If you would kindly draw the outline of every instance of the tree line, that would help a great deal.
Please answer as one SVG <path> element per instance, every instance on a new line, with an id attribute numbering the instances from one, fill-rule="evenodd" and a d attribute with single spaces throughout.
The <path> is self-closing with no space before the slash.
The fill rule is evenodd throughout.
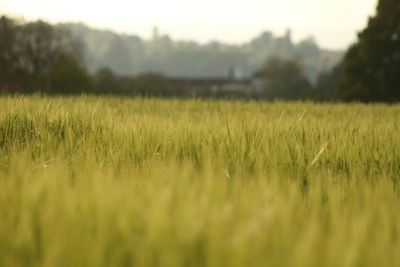
<path id="1" fill-rule="evenodd" d="M 238 44 L 229 44 L 213 41 L 203 44 L 192 41 L 183 41 L 175 40 L 167 35 L 156 32 L 151 39 L 143 39 L 135 35 L 118 34 L 111 31 L 95 29 L 82 24 L 70 23 L 64 25 L 69 27 L 74 35 L 80 38 L 86 48 L 85 53 L 89 70 L 94 72 L 99 68 L 105 66 L 109 68 L 118 75 L 135 75 L 145 72 L 159 72 L 171 77 L 183 77 L 204 78 L 225 76 L 229 70 L 233 70 L 237 76 L 248 77 L 261 68 L 268 57 L 275 56 L 284 59 L 296 57 L 301 57 L 303 67 L 309 79 L 314 83 L 320 71 L 330 69 L 339 62 L 343 55 L 343 51 L 333 51 L 320 48 L 313 37 L 297 42 L 293 42 L 290 29 L 283 36 L 278 36 L 269 31 L 265 31 L 251 40 Z"/>
<path id="2" fill-rule="evenodd" d="M 156 95 L 165 95 L 170 94 L 165 86 L 167 78 L 158 74 L 144 74 L 134 77 L 123 78 L 116 75 L 110 70 L 106 68 L 101 68 L 94 74 L 89 73 L 83 58 L 83 47 L 80 41 L 72 35 L 67 27 L 59 25 L 55 26 L 40 20 L 35 22 L 24 23 L 15 19 L 2 16 L 0 20 L 0 93 L 36 93 L 53 95 L 58 94 L 72 94 L 91 93 L 95 94 Z"/>
<path id="3" fill-rule="evenodd" d="M 84 59 L 84 47 L 78 38 L 73 36 L 67 27 L 60 25 L 52 25 L 42 21 L 30 22 L 23 22 L 3 16 L 0 20 L 0 92 L 5 93 L 77 94 L 84 93 L 103 94 L 175 96 L 188 95 L 187 91 L 179 91 L 171 85 L 169 78 L 161 74 L 153 73 L 146 73 L 135 76 L 121 77 L 108 68 L 100 68 L 93 73 L 88 71 Z M 316 83 L 311 82 L 303 66 L 302 58 L 291 58 L 269 57 L 263 67 L 254 73 L 253 79 L 259 83 L 260 91 L 250 96 L 265 99 L 277 99 L 288 100 L 309 99 L 319 101 L 335 101 L 394 102 L 400 100 L 400 2 L 396 0 L 379 0 L 376 15 L 370 18 L 367 27 L 359 33 L 357 42 L 350 47 L 341 62 L 331 70 L 320 73 Z M 219 96 L 221 95 L 206 91 L 200 96 Z"/>

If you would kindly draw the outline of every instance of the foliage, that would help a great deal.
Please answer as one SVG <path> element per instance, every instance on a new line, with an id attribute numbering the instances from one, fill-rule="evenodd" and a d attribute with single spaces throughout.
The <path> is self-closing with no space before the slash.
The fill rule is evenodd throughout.
<path id="1" fill-rule="evenodd" d="M 136 76 L 132 84 L 133 89 L 136 94 L 146 96 L 166 96 L 174 93 L 170 87 L 167 79 L 162 75 L 155 73 L 146 73 Z"/>
<path id="2" fill-rule="evenodd" d="M 130 51 L 127 46 L 123 41 L 121 37 L 115 36 L 111 42 L 109 47 L 105 53 L 101 62 L 100 65 L 109 67 L 113 72 L 121 76 L 122 75 L 126 76 L 128 75 L 132 75 L 133 71 L 133 60 Z"/>
<path id="3" fill-rule="evenodd" d="M 269 58 L 265 66 L 257 75 L 263 79 L 263 95 L 267 98 L 272 99 L 276 99 L 276 98 L 293 100 L 303 98 L 307 96 L 311 89 L 311 85 L 303 71 L 299 61 L 293 59 L 289 60 L 283 60 L 273 57 Z"/>
<path id="4" fill-rule="evenodd" d="M 60 87 L 60 70 L 66 70 L 65 77 L 63 82 L 70 83 L 75 88 L 68 88 L 72 90 L 77 90 L 87 85 L 88 75 L 81 61 L 81 47 L 79 43 L 69 32 L 65 27 L 60 26 L 56 27 L 42 21 L 25 23 L 19 22 L 3 16 L 0 20 L 0 34 L 1 44 L 0 57 L 0 68 L 4 74 L 0 78 L 0 90 L 12 91 L 38 92 L 55 93 L 62 92 L 61 88 L 56 88 L 56 86 Z M 52 85 L 53 79 L 52 74 L 56 74 L 56 84 Z M 65 63 L 67 66 L 60 66 Z"/>
<path id="5" fill-rule="evenodd" d="M 316 91 L 316 95 L 314 95 L 315 99 L 320 100 L 336 100 L 337 98 L 338 91 L 342 81 L 343 77 L 343 68 L 342 64 L 338 64 L 337 66 L 332 69 L 332 70 L 320 73 L 320 74 L 317 81 L 316 88 L 315 93 Z"/>
<path id="6" fill-rule="evenodd" d="M 99 69 L 94 76 L 94 83 L 95 93 L 100 94 L 128 95 L 147 96 L 167 96 L 174 95 L 174 90 L 169 85 L 167 78 L 162 75 L 154 73 L 147 73 L 139 75 L 135 77 L 127 77 L 123 78 L 118 76 L 112 71 L 104 66 L 103 68 Z"/>
<path id="7" fill-rule="evenodd" d="M 50 78 L 52 90 L 52 93 L 67 94 L 73 94 L 90 93 L 92 92 L 93 84 L 92 78 L 87 72 L 85 68 L 81 63 L 76 60 L 72 58 L 65 58 L 60 60 L 54 65 L 50 71 Z"/>
<path id="8" fill-rule="evenodd" d="M 320 48 L 311 37 L 297 43 L 293 42 L 290 32 L 283 36 L 275 36 L 270 32 L 266 31 L 245 43 L 238 45 L 225 44 L 216 41 L 202 44 L 191 41 L 181 41 L 175 40 L 166 35 L 162 35 L 152 40 L 146 40 L 133 35 L 116 35 L 114 32 L 94 29 L 82 24 L 67 24 L 75 35 L 81 39 L 87 48 L 86 53 L 92 58 L 88 63 L 89 69 L 95 71 L 102 66 L 110 68 L 118 75 L 136 75 L 149 72 L 162 73 L 167 76 L 180 77 L 226 77 L 230 68 L 234 67 L 236 72 L 247 77 L 262 67 L 268 57 L 277 56 L 286 59 L 300 56 L 304 64 L 305 71 L 311 81 L 315 82 L 319 72 L 328 70 L 334 66 L 342 59 L 343 51 L 331 51 Z M 121 51 L 128 50 L 125 57 L 120 57 Z M 112 60 L 109 55 L 115 55 Z M 117 71 L 116 65 L 121 67 Z M 131 64 L 127 62 L 128 57 Z"/>
<path id="9" fill-rule="evenodd" d="M 122 85 L 121 83 L 115 75 L 110 69 L 104 67 L 104 68 L 99 69 L 94 76 L 95 92 L 99 94 L 113 93 L 116 94 L 122 90 Z"/>
<path id="10" fill-rule="evenodd" d="M 83 93 L 130 95 L 153 96 L 189 96 L 196 95 L 202 97 L 229 97 L 242 98 L 258 97 L 254 85 L 243 79 L 245 73 L 236 66 L 252 53 L 247 48 L 261 54 L 268 50 L 267 56 L 272 50 L 284 57 L 296 54 L 303 55 L 307 58 L 306 62 L 318 60 L 321 51 L 312 39 L 305 40 L 296 46 L 291 41 L 290 30 L 283 38 L 275 38 L 269 33 L 265 33 L 259 38 L 250 43 L 249 47 L 237 51 L 237 47 L 224 45 L 216 42 L 203 46 L 194 43 L 174 42 L 166 36 L 155 38 L 149 45 L 151 51 L 147 54 L 140 39 L 131 37 L 124 37 L 109 33 L 105 34 L 104 39 L 111 44 L 105 47 L 101 41 L 97 45 L 102 48 L 102 53 L 92 53 L 91 46 L 83 45 L 76 36 L 71 34 L 67 25 L 54 26 L 42 21 L 24 22 L 2 17 L 0 21 L 0 91 L 8 93 L 78 94 Z M 306 77 L 311 74 L 310 67 L 305 68 L 309 73 L 305 74 L 298 61 L 273 58 L 261 72 L 265 79 L 265 96 L 269 98 L 283 98 L 293 100 L 309 96 L 311 86 Z M 198 72 L 204 67 L 211 75 L 203 82 L 193 79 L 198 84 L 190 84 L 191 79 L 182 79 L 177 84 L 176 79 L 159 74 L 166 68 L 175 69 L 178 77 L 194 66 Z M 237 89 L 238 85 L 234 85 L 226 90 L 210 83 L 224 78 L 216 79 L 221 70 L 232 80 L 232 85 L 237 80 L 242 80 L 247 86 L 245 90 Z M 90 76 L 86 69 L 84 58 L 89 62 L 93 60 L 83 51 L 87 51 L 97 58 L 101 54 L 103 59 L 99 64 L 106 67 L 100 67 Z M 145 66 L 140 75 L 128 76 L 134 68 L 138 68 L 138 64 Z M 132 61 L 132 55 L 142 54 L 151 58 L 145 59 L 139 57 Z M 157 65 L 159 72 L 143 72 L 144 68 L 153 69 Z M 212 52 L 212 63 L 207 58 Z M 256 61 L 264 58 L 256 56 Z M 156 59 L 151 55 L 157 54 Z M 265 46 L 269 47 L 266 51 Z"/>
<path id="11" fill-rule="evenodd" d="M 368 26 L 359 35 L 358 42 L 351 47 L 346 54 L 343 65 L 344 71 L 344 77 L 343 84 L 340 88 L 340 97 L 345 100 L 378 101 L 384 101 L 391 102 L 400 100 L 400 89 L 399 91 L 400 80 L 400 2 L 396 0 L 380 0 L 378 4 L 376 16 L 369 19 Z"/>
<path id="12" fill-rule="evenodd" d="M 237 101 L 164 100 L 147 98 L 83 97 L 62 98 L 9 97 L 0 99 L 0 251 L 0 266 L 74 266 L 78 267 L 125 266 L 219 266 L 255 266 L 307 267 L 336 266 L 391 267 L 400 265 L 400 196 L 399 192 L 400 162 L 400 141 L 398 134 L 399 105 L 326 104 Z"/>
<path id="13" fill-rule="evenodd" d="M 22 71 L 19 65 L 18 47 L 15 46 L 16 41 L 17 43 L 16 25 L 15 21 L 6 17 L 2 16 L 0 19 L 0 91 L 7 91 L 14 92 L 19 91 L 22 89 L 20 85 L 16 83 L 17 80 Z"/>

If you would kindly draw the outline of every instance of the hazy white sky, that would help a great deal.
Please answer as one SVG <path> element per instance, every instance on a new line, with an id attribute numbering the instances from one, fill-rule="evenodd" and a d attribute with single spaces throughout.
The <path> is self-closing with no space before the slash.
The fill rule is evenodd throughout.
<path id="1" fill-rule="evenodd" d="M 115 0 L 111 1 L 91 0 L 0 0 L 0 11 L 22 16 L 28 19 L 43 18 L 53 22 L 66 21 L 80 21 L 96 27 L 106 28 L 126 33 L 133 33 L 145 37 L 149 37 L 151 33 L 151 27 L 157 25 L 162 33 L 166 33 L 175 39 L 189 39 L 203 42 L 214 40 L 236 43 L 247 41 L 264 30 L 270 30 L 277 34 L 282 34 L 286 28 L 291 27 L 295 41 L 313 35 L 321 46 L 329 48 L 344 48 L 355 40 L 357 31 L 361 30 L 366 24 L 368 16 L 373 15 L 378 0 L 139 0 Z"/>

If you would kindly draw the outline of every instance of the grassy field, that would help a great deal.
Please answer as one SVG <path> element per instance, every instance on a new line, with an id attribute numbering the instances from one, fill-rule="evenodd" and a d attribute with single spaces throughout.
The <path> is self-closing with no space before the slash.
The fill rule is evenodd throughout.
<path id="1" fill-rule="evenodd" d="M 400 266 L 400 105 L 327 104 L 264 102 L 139 99 L 88 97 L 63 98 L 17 97 L 2 97 L 0 101 L 0 266 L 93 267 L 109 266 L 234 267 L 246 266 L 297 267 L 330 267 Z"/>

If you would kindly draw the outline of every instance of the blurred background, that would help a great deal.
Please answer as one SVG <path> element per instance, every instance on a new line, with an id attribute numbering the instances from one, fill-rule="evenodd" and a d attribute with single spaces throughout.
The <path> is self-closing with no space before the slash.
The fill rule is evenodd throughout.
<path id="1" fill-rule="evenodd" d="M 306 0 L 286 0 L 210 1 L 159 0 L 141 1 L 100 1 L 0 0 L 1 19 L 0 24 L 0 92 L 5 93 L 27 93 L 64 94 L 88 93 L 101 94 L 257 98 L 264 99 L 309 99 L 321 101 L 349 100 L 370 101 L 397 101 L 399 84 L 396 79 L 400 57 L 399 45 L 400 27 L 400 5 L 397 0 L 342 0 L 332 1 Z"/>

